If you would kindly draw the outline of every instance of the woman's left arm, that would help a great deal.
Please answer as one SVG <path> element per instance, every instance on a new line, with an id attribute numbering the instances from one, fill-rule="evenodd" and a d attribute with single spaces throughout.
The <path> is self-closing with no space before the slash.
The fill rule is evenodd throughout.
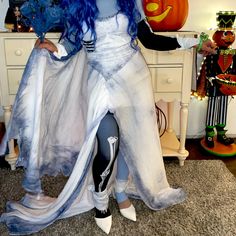
<path id="1" fill-rule="evenodd" d="M 162 51 L 170 50 L 174 50 L 178 48 L 189 49 L 187 48 L 196 47 L 198 50 L 198 52 L 204 54 L 202 55 L 216 54 L 216 49 L 215 51 L 216 45 L 210 40 L 202 40 L 202 38 L 187 38 L 177 37 L 179 38 L 159 35 L 154 33 L 151 28 L 146 19 L 146 17 L 144 13 L 141 0 L 136 0 L 138 9 L 141 15 L 141 19 L 139 23 L 138 24 L 138 29 L 137 36 L 140 41 L 143 45 L 145 47 L 149 49 L 157 50 Z"/>
<path id="2" fill-rule="evenodd" d="M 159 51 L 174 50 L 181 47 L 176 38 L 168 37 L 160 35 L 154 34 L 151 29 L 149 25 L 146 20 L 142 20 L 138 23 L 138 27 L 137 36 L 139 40 L 143 45 L 145 47 L 149 49 L 157 50 Z"/>

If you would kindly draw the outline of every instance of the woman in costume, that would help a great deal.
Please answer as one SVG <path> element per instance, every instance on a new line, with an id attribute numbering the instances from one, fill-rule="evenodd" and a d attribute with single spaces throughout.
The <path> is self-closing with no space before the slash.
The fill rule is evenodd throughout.
<path id="1" fill-rule="evenodd" d="M 25 174 L 23 185 L 27 193 L 20 202 L 8 202 L 7 207 L 7 213 L 2 214 L 1 221 L 7 224 L 10 234 L 29 234 L 43 229 L 58 219 L 69 217 L 95 208 L 95 219 L 98 226 L 108 234 L 111 228 L 112 218 L 108 206 L 109 195 L 113 189 L 122 215 L 127 218 L 136 221 L 135 209 L 128 198 L 128 194 L 132 197 L 142 199 L 150 209 L 159 210 L 181 202 L 186 198 L 183 189 L 174 189 L 170 187 L 166 178 L 157 126 L 153 94 L 149 70 L 139 49 L 135 43 L 136 37 L 148 48 L 158 50 L 173 50 L 177 48 L 189 48 L 198 44 L 200 39 L 170 38 L 156 35 L 152 33 L 146 21 L 142 8 L 141 0 L 65 0 L 61 3 L 66 12 L 65 23 L 66 27 L 59 44 L 55 45 L 46 39 L 42 44 L 38 41 L 29 59 L 17 94 L 11 118 L 2 147 L 2 153 L 7 140 L 17 137 L 20 150 L 17 166 L 25 166 Z M 43 195 L 40 179 L 44 174 L 55 175 L 60 172 L 69 176 L 68 180 L 62 191 L 56 199 Z M 200 42 L 201 50 L 205 53 L 214 53 L 212 41 Z"/>

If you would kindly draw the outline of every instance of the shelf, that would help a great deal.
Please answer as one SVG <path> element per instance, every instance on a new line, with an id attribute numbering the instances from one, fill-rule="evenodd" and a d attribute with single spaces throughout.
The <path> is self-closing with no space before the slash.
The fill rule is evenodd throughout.
<path id="1" fill-rule="evenodd" d="M 162 148 L 163 156 L 166 157 L 175 157 L 175 156 L 179 158 L 183 157 L 186 158 L 189 154 L 189 153 L 186 149 L 182 152 L 180 153 L 179 151 L 180 143 L 176 136 L 175 132 L 174 131 L 170 132 L 166 131 L 162 137 L 160 139 Z"/>

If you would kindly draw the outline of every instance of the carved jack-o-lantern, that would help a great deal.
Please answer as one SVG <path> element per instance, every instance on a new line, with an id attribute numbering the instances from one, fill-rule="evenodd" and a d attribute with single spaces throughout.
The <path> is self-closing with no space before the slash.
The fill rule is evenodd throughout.
<path id="1" fill-rule="evenodd" d="M 228 30 L 224 31 L 226 30 L 216 30 L 218 31 L 214 31 L 216 32 L 214 33 L 212 38 L 219 48 L 225 49 L 232 45 L 235 40 L 235 33 L 232 31 Z"/>
<path id="2" fill-rule="evenodd" d="M 181 28 L 184 24 L 187 18 L 188 14 L 188 0 L 143 0 L 143 3 L 144 11 L 150 25 L 154 31 L 175 31 Z"/>

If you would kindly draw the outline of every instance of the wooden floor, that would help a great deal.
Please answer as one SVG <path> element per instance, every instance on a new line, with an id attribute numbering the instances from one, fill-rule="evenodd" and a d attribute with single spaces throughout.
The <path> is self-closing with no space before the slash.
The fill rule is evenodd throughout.
<path id="1" fill-rule="evenodd" d="M 218 159 L 223 160 L 226 165 L 228 168 L 234 175 L 236 178 L 236 156 L 234 157 L 218 157 L 210 154 L 203 150 L 203 149 L 200 144 L 201 139 L 187 139 L 186 142 L 186 148 L 189 152 L 189 156 L 186 158 L 189 160 L 207 160 Z M 0 158 L 0 168 L 10 168 L 10 167 L 6 161 L 5 162 L 4 157 Z M 0 123 L 0 141 L 5 131 L 5 128 L 3 123 Z"/>
<path id="2" fill-rule="evenodd" d="M 200 143 L 201 139 L 187 139 L 186 142 L 186 148 L 189 152 L 189 156 L 186 158 L 189 160 L 211 160 L 216 159 L 221 160 L 225 163 L 227 167 L 234 175 L 236 178 L 236 156 L 232 157 L 219 157 L 212 155 L 208 153 L 201 147 Z"/>

